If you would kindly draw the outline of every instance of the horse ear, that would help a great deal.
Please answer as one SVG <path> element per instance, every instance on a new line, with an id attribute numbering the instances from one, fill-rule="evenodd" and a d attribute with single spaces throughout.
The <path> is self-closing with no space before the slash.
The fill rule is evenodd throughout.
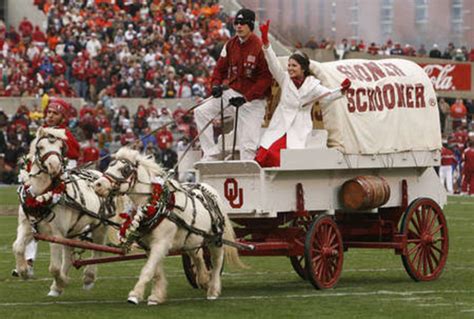
<path id="1" fill-rule="evenodd" d="M 44 135 L 44 128 L 41 126 L 40 126 L 37 131 L 37 136 L 41 136 Z"/>

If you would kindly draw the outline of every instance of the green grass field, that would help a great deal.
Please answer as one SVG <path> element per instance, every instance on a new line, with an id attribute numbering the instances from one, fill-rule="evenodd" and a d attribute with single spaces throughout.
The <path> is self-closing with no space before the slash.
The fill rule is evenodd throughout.
<path id="1" fill-rule="evenodd" d="M 70 285 L 61 297 L 53 299 L 46 296 L 51 281 L 47 272 L 49 254 L 47 244 L 41 243 L 35 270 L 36 279 L 25 281 L 9 276 L 14 264 L 11 246 L 15 236 L 16 216 L 0 216 L 0 318 L 153 318 L 354 318 L 474 318 L 474 200 L 466 197 L 450 197 L 449 205 L 445 208 L 450 232 L 450 251 L 445 271 L 438 280 L 431 282 L 413 282 L 406 273 L 399 257 L 389 250 L 353 249 L 345 254 L 344 268 L 340 281 L 335 289 L 320 291 L 313 289 L 309 283 L 301 280 L 291 268 L 289 260 L 283 257 L 244 258 L 245 262 L 251 266 L 251 270 L 237 270 L 225 269 L 223 276 L 223 295 L 216 301 L 206 301 L 204 292 L 190 288 L 184 276 L 179 257 L 169 257 L 166 261 L 166 270 L 168 281 L 168 301 L 163 305 L 148 308 L 145 303 L 135 306 L 126 303 L 128 292 L 135 283 L 143 261 L 136 261 L 106 264 L 99 267 L 99 280 L 92 291 L 82 291 L 81 272 L 72 268 Z"/>

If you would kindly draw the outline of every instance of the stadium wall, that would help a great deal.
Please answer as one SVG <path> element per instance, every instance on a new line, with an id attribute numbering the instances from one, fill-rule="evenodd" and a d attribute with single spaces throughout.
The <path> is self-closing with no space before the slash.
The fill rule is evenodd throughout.
<path id="1" fill-rule="evenodd" d="M 41 98 L 27 97 L 0 97 L 0 107 L 6 114 L 11 115 L 15 113 L 20 105 L 25 105 L 32 109 L 34 105 L 41 106 Z M 173 111 L 177 108 L 180 107 L 187 109 L 198 103 L 195 99 L 153 99 L 153 105 L 158 108 L 166 107 Z M 112 100 L 115 106 L 118 107 L 125 105 L 129 110 L 131 114 L 135 114 L 138 107 L 140 105 L 148 106 L 149 99 L 141 98 L 116 98 Z M 65 98 L 65 100 L 72 104 L 78 111 L 85 102 L 82 98 Z"/>
<path id="2" fill-rule="evenodd" d="M 6 5 L 6 15 L 5 19 L 7 25 L 12 25 L 18 28 L 18 26 L 21 21 L 25 16 L 31 21 L 33 25 L 38 25 L 44 31 L 46 27 L 46 18 L 45 14 L 34 5 L 32 0 L 9 0 L 5 1 Z"/>

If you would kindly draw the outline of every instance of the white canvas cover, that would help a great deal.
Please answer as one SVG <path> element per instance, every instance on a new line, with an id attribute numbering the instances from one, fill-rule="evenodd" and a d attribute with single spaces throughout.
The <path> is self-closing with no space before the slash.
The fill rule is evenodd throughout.
<path id="1" fill-rule="evenodd" d="M 438 108 L 435 92 L 430 80 L 422 68 L 410 61 L 401 59 L 367 60 L 355 59 L 321 63 L 311 60 L 311 69 L 318 79 L 328 88 L 337 88 L 346 77 L 351 80 L 352 86 L 347 95 L 327 105 L 321 105 L 324 127 L 328 132 L 328 146 L 336 148 L 347 154 L 380 154 L 416 150 L 437 150 L 441 148 L 441 135 Z M 280 59 L 283 65 L 287 65 L 287 57 Z"/>

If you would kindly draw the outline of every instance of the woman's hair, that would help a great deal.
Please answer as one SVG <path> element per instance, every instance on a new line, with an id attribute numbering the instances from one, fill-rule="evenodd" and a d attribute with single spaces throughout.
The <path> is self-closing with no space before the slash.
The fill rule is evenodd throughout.
<path id="1" fill-rule="evenodd" d="M 305 53 L 298 50 L 297 50 L 288 58 L 296 61 L 301 67 L 303 71 L 305 76 L 314 75 L 311 71 L 310 68 L 310 61 L 308 57 Z"/>

